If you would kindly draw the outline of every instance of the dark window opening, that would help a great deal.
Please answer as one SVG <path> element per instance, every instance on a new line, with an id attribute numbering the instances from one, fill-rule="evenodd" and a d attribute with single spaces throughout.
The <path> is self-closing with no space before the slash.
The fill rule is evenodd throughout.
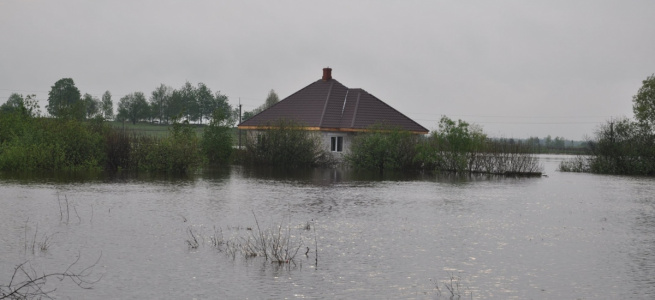
<path id="1" fill-rule="evenodd" d="M 340 137 L 331 137 L 331 151 L 334 152 L 342 152 L 343 150 L 343 137 L 339 136 Z"/>

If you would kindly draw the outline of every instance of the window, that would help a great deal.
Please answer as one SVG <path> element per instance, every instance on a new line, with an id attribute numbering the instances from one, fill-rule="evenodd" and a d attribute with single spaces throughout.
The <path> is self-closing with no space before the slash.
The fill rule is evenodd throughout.
<path id="1" fill-rule="evenodd" d="M 331 137 L 331 151 L 334 152 L 342 152 L 343 150 L 343 137 L 341 136 L 335 136 Z"/>

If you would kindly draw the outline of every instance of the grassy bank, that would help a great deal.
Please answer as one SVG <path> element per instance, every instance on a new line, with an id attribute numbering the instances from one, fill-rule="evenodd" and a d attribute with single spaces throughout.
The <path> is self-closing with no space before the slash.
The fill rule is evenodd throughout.
<path id="1" fill-rule="evenodd" d="M 106 122 L 101 119 L 84 120 L 37 117 L 19 113 L 4 113 L 0 114 L 0 171 L 32 171 L 43 170 L 50 171 L 115 170 L 137 170 L 172 173 L 187 173 L 209 164 L 227 164 L 230 159 L 234 140 L 231 128 L 212 123 L 208 125 L 192 125 L 184 123 L 175 123 L 168 125 L 160 125 L 140 123 L 134 124 L 111 122 Z M 220 149 L 221 153 L 216 153 L 216 149 Z"/>

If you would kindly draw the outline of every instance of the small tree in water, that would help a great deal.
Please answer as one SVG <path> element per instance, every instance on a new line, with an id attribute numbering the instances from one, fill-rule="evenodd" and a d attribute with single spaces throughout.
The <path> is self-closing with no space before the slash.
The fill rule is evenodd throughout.
<path id="1" fill-rule="evenodd" d="M 227 164 L 229 161 L 233 151 L 233 138 L 231 129 L 231 125 L 234 123 L 231 117 L 231 111 L 218 109 L 213 112 L 211 123 L 204 129 L 201 145 L 203 153 L 204 153 L 209 163 L 214 164 Z"/>

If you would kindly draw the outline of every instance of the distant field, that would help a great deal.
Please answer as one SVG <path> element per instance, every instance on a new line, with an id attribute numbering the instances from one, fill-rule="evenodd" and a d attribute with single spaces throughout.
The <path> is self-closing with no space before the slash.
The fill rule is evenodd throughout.
<path id="1" fill-rule="evenodd" d="M 123 123 L 121 122 L 113 121 L 107 123 L 116 128 L 124 128 L 127 130 L 142 134 L 163 137 L 169 135 L 170 124 L 154 124 L 145 122 L 141 122 L 134 124 L 127 122 Z M 204 125 L 192 125 L 198 135 L 201 135 L 203 131 Z"/>
<path id="2" fill-rule="evenodd" d="M 125 122 L 125 123 L 114 121 L 110 121 L 109 124 L 115 128 L 124 128 L 129 131 L 132 131 L 139 134 L 149 135 L 159 137 L 164 137 L 169 134 L 170 124 L 154 124 L 146 122 L 141 122 L 134 124 L 130 122 Z M 202 136 L 206 124 L 191 124 L 195 131 L 198 136 Z M 234 142 L 238 144 L 238 135 L 236 127 L 233 131 L 234 137 Z"/>

